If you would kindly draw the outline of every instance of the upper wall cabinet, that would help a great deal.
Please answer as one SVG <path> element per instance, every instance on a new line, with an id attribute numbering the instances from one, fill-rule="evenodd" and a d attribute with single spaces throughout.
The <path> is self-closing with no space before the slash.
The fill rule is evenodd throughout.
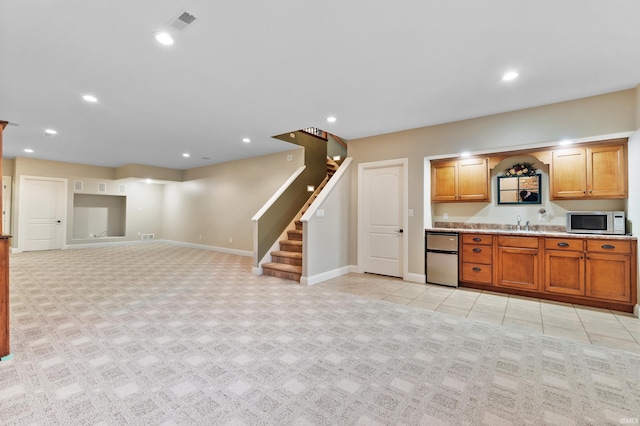
<path id="1" fill-rule="evenodd" d="M 455 202 L 490 201 L 490 185 L 488 163 L 487 157 L 461 160 L 436 162 L 432 162 L 431 169 L 431 198 L 432 202 Z"/>
<path id="2" fill-rule="evenodd" d="M 551 200 L 568 199 L 604 199 L 627 198 L 627 155 L 625 139 L 620 139 L 616 143 L 564 149 L 553 152 L 550 173 L 550 183 L 551 187 L 550 196 Z"/>

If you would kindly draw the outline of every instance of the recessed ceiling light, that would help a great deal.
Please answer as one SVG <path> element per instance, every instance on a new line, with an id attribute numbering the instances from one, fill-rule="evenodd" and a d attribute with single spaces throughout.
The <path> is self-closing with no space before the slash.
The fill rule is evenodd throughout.
<path id="1" fill-rule="evenodd" d="M 23 152 L 29 153 L 33 153 L 34 151 L 33 149 L 27 148 L 23 150 L 25 151 Z"/>
<path id="2" fill-rule="evenodd" d="M 504 74 L 502 78 L 503 81 L 511 81 L 516 79 L 519 75 L 519 73 L 515 71 L 509 71 Z"/>
<path id="3" fill-rule="evenodd" d="M 244 138 L 241 140 L 245 143 L 247 143 L 251 142 L 250 138 Z"/>
<path id="4" fill-rule="evenodd" d="M 186 158 L 189 158 L 190 156 L 190 154 L 188 153 L 183 153 L 182 156 Z"/>
<path id="5" fill-rule="evenodd" d="M 326 118 L 327 122 L 332 123 L 336 122 L 336 117 L 332 116 L 330 116 Z"/>
<path id="6" fill-rule="evenodd" d="M 158 33 L 154 33 L 154 37 L 160 44 L 167 45 L 172 45 L 174 44 L 174 40 L 171 35 L 165 32 L 156 32 Z"/>
<path id="7" fill-rule="evenodd" d="M 461 152 L 460 155 L 462 157 L 466 157 L 470 156 L 470 152 L 468 152 L 464 151 L 466 152 Z"/>
<path id="8" fill-rule="evenodd" d="M 95 96 L 91 95 L 83 95 L 82 97 L 85 101 L 93 103 L 97 102 L 98 100 Z"/>
<path id="9" fill-rule="evenodd" d="M 44 135 L 48 136 L 52 136 L 57 134 L 58 132 L 55 130 L 51 129 L 47 129 L 44 131 Z"/>
<path id="10" fill-rule="evenodd" d="M 573 143 L 573 141 L 569 139 L 565 139 L 561 141 L 560 141 L 559 145 L 569 145 Z"/>

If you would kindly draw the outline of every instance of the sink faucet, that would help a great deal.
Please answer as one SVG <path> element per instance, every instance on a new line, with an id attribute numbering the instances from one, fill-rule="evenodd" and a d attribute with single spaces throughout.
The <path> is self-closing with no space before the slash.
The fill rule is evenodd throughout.
<path id="1" fill-rule="evenodd" d="M 530 221 L 526 221 L 525 227 L 525 231 L 529 231 L 530 229 Z"/>
<path id="2" fill-rule="evenodd" d="M 521 230 L 521 217 L 519 214 L 517 217 L 517 223 L 516 230 L 519 231 Z"/>

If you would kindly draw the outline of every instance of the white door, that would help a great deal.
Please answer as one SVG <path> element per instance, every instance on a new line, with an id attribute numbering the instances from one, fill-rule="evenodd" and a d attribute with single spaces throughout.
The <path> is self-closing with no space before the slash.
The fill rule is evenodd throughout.
<path id="1" fill-rule="evenodd" d="M 66 217 L 66 180 L 30 177 L 22 177 L 21 178 L 20 197 L 20 230 L 19 237 L 21 250 L 26 251 L 61 249 L 63 245 L 64 232 L 66 228 L 64 221 Z"/>
<path id="2" fill-rule="evenodd" d="M 391 165 L 378 167 L 364 168 L 361 175 L 361 229 L 363 234 L 360 246 L 363 251 L 362 256 L 362 272 L 367 272 L 403 278 L 404 238 L 404 178 L 403 165 Z"/>
<path id="3" fill-rule="evenodd" d="M 11 218 L 11 195 L 12 187 L 11 183 L 12 179 L 10 176 L 3 176 L 2 179 L 2 234 L 11 234 L 10 224 Z"/>

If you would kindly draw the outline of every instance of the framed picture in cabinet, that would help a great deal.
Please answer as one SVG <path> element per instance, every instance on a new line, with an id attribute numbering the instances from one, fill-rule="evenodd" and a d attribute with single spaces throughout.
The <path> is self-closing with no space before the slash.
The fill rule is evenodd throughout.
<path id="1" fill-rule="evenodd" d="M 497 190 L 498 194 L 498 204 L 541 204 L 541 175 L 535 174 L 536 175 L 518 176 L 498 176 Z"/>

